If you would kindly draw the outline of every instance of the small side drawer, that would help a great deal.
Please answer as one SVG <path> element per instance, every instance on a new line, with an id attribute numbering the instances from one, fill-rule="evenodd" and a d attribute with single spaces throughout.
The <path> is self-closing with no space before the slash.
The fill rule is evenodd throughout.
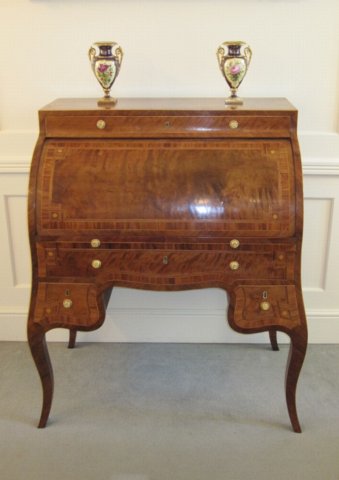
<path id="1" fill-rule="evenodd" d="M 232 138 L 245 137 L 267 138 L 290 137 L 290 116 L 268 116 L 260 115 L 250 116 L 231 114 L 226 115 L 176 116 L 172 115 L 162 116 L 151 116 L 131 115 L 121 116 L 104 114 L 100 116 L 48 115 L 45 120 L 46 136 L 51 137 L 76 138 L 88 137 L 95 138 L 136 138 L 197 137 L 201 138 L 208 137 L 228 137 Z"/>
<path id="2" fill-rule="evenodd" d="M 102 317 L 98 303 L 96 287 L 92 284 L 84 283 L 59 283 L 48 282 L 44 283 L 39 283 L 34 316 L 35 322 L 47 325 L 53 325 L 53 327 L 64 327 L 75 326 L 87 329 L 94 328 L 100 324 Z"/>
<path id="3" fill-rule="evenodd" d="M 234 305 L 234 318 L 229 320 L 240 330 L 254 330 L 263 329 L 270 326 L 292 328 L 296 327 L 300 322 L 296 289 L 295 285 L 241 285 L 236 287 L 232 295 L 232 302 Z"/>

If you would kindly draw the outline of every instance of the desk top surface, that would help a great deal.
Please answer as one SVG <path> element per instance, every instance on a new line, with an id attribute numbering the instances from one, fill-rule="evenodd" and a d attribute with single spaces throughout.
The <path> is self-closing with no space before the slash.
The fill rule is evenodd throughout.
<path id="1" fill-rule="evenodd" d="M 120 112 L 135 112 L 142 111 L 144 114 L 146 111 L 159 113 L 163 111 L 170 112 L 168 111 L 178 112 L 182 111 L 195 113 L 199 112 L 207 114 L 209 113 L 238 112 L 244 113 L 256 111 L 265 112 L 296 112 L 295 108 L 286 98 L 243 98 L 243 105 L 231 106 L 225 106 L 225 98 L 119 98 L 116 105 L 110 108 L 104 107 L 99 107 L 97 104 L 98 98 L 65 98 L 55 100 L 41 109 L 40 112 L 80 112 L 78 113 L 104 111 L 110 114 L 117 114 Z"/>

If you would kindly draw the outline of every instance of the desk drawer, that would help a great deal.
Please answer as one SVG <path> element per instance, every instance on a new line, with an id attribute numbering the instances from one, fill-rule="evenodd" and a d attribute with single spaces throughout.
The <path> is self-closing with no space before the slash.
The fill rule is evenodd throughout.
<path id="1" fill-rule="evenodd" d="M 236 114 L 221 115 L 181 116 L 168 115 L 164 116 L 106 115 L 97 116 L 75 116 L 50 115 L 45 118 L 46 137 L 80 138 L 82 137 L 103 138 L 147 138 L 180 137 L 236 137 L 254 137 L 259 138 L 268 137 L 290 137 L 290 118 L 286 116 L 248 116 Z"/>
<path id="2" fill-rule="evenodd" d="M 97 278 L 104 282 L 139 279 L 146 283 L 150 279 L 162 278 L 175 279 L 197 275 L 211 275 L 215 278 L 234 280 L 246 278 L 256 279 L 260 278 L 283 279 L 293 276 L 294 253 L 281 250 L 260 252 L 260 247 L 258 251 L 242 252 L 213 251 L 197 250 L 159 250 L 145 249 L 130 251 L 132 250 L 74 249 L 38 246 L 39 266 L 39 276 L 44 277 L 76 277 Z"/>
<path id="3" fill-rule="evenodd" d="M 290 328 L 297 327 L 300 323 L 296 285 L 275 285 L 240 285 L 235 288 L 231 295 L 231 303 L 233 307 L 233 313 L 230 320 L 232 327 L 243 332 L 248 331 L 258 331 L 274 325 L 279 327 Z"/>
<path id="4" fill-rule="evenodd" d="M 98 293 L 96 287 L 89 283 L 63 283 L 43 282 L 39 284 L 36 296 L 37 299 L 35 307 L 34 316 L 36 322 L 53 326 L 53 328 L 60 327 L 68 328 L 71 326 L 81 327 L 81 329 L 87 330 L 99 327 L 103 320 L 104 316 L 101 303 L 98 299 Z"/>

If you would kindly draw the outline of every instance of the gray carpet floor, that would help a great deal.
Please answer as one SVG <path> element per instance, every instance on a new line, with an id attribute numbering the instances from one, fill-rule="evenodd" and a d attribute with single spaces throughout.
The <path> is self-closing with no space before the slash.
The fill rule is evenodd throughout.
<path id="1" fill-rule="evenodd" d="M 80 344 L 75 350 L 68 350 L 64 344 L 56 343 L 49 344 L 55 376 L 55 394 L 49 423 L 46 429 L 36 429 L 41 405 L 41 391 L 40 382 L 26 343 L 2 342 L 0 348 L 0 480 L 251 480 L 255 479 L 292 480 L 339 480 L 339 345 L 310 345 L 299 382 L 297 402 L 303 433 L 298 435 L 291 430 L 284 397 L 284 371 L 289 346 L 284 345 L 279 352 L 272 352 L 268 345 L 154 344 Z"/>

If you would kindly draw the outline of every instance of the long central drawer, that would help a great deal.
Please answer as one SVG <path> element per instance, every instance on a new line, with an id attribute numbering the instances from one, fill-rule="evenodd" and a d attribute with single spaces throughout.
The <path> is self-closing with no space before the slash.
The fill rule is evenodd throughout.
<path id="1" fill-rule="evenodd" d="M 79 277 L 96 278 L 107 281 L 117 279 L 121 279 L 123 275 L 135 275 L 143 277 L 153 276 L 160 277 L 188 277 L 199 274 L 218 274 L 232 279 L 259 278 L 286 279 L 293 276 L 293 267 L 295 256 L 294 251 L 287 251 L 282 247 L 264 251 L 259 250 L 246 252 L 240 251 L 234 252 L 220 251 L 192 250 L 150 249 L 120 250 L 102 249 L 96 250 L 92 249 L 56 247 L 52 245 L 48 246 L 38 245 L 39 277 Z"/>
<path id="2" fill-rule="evenodd" d="M 290 116 L 253 116 L 236 114 L 227 116 L 206 115 L 194 116 L 177 116 L 167 115 L 141 116 L 107 116 L 103 115 L 97 116 L 77 116 L 51 115 L 46 118 L 46 137 L 80 138 L 84 137 L 99 138 L 122 138 L 126 137 L 149 138 L 186 136 L 199 138 L 212 136 L 221 137 L 272 137 L 276 138 L 289 136 L 290 126 Z"/>

